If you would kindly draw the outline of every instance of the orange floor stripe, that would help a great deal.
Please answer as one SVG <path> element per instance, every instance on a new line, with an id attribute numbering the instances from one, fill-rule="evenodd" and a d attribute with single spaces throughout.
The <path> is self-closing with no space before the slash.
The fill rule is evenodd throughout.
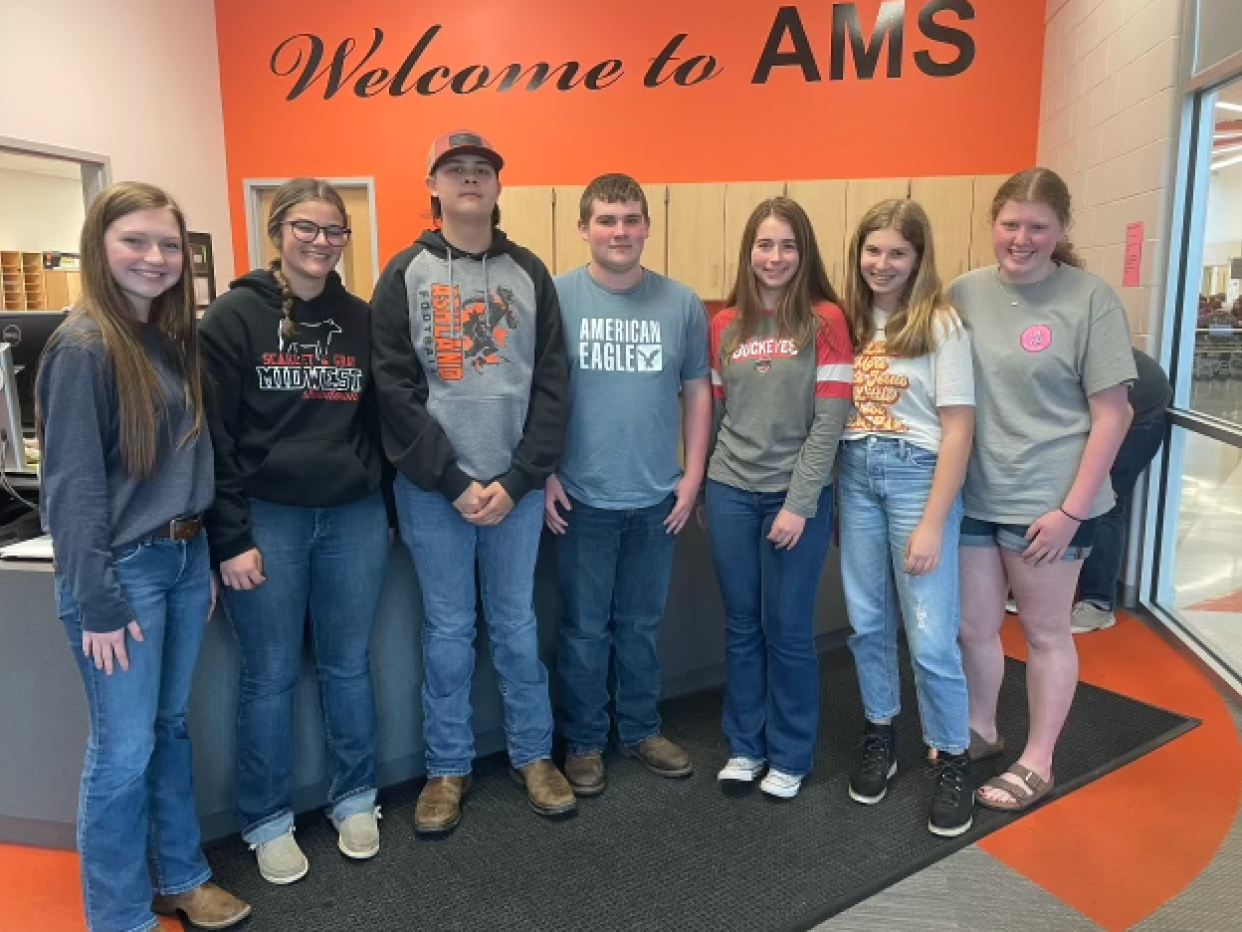
<path id="1" fill-rule="evenodd" d="M 1225 613 L 1242 613 L 1242 589 L 1234 592 L 1190 606 L 1188 610 Z"/>
<path id="2" fill-rule="evenodd" d="M 0 878 L 4 878 L 0 898 L 0 930 L 6 932 L 82 932 L 86 930 L 80 887 L 79 859 L 74 852 L 54 851 L 0 844 Z M 161 928 L 170 932 L 180 932 L 183 928 L 179 922 L 161 919 Z"/>
<path id="3" fill-rule="evenodd" d="M 981 842 L 984 849 L 1110 932 L 1122 932 L 1144 920 L 1188 887 L 1210 863 L 1234 823 L 1242 796 L 1242 744 L 1224 699 L 1194 664 L 1140 623 L 1119 613 L 1117 627 L 1077 638 L 1082 681 L 1203 720 L 1202 727 Z M 1007 652 L 1021 660 L 1025 653 L 1017 620 L 1008 620 L 1003 633 Z"/>

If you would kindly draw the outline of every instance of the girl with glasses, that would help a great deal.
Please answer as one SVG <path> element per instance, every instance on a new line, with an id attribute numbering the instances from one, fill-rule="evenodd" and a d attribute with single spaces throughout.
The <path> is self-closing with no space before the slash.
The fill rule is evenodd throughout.
<path id="1" fill-rule="evenodd" d="M 370 859 L 379 849 L 376 798 L 376 720 L 369 667 L 369 643 L 387 562 L 389 524 L 381 491 L 383 465 L 372 399 L 368 303 L 347 292 L 335 270 L 349 236 L 347 212 L 337 191 L 322 181 L 301 177 L 282 186 L 274 196 L 267 232 L 280 253 L 267 268 L 249 273 L 208 309 L 201 326 L 214 403 L 209 420 L 216 451 L 217 495 L 209 517 L 213 557 L 224 585 L 224 602 L 241 648 L 242 670 L 238 718 L 238 810 L 245 840 L 256 850 L 260 875 L 274 884 L 289 884 L 303 877 L 310 867 L 293 836 L 292 794 L 295 687 L 299 678 L 306 618 L 318 674 L 328 752 L 328 814 L 339 834 L 338 849 L 349 858 Z"/>

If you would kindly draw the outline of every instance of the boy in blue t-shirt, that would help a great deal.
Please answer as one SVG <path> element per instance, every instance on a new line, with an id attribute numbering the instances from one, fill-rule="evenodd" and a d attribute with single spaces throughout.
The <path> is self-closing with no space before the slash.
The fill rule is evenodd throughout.
<path id="1" fill-rule="evenodd" d="M 570 365 L 571 398 L 568 443 L 558 471 L 545 486 L 545 523 L 558 538 L 559 578 L 565 613 L 560 635 L 558 669 L 564 685 L 562 731 L 569 747 L 564 772 L 578 796 L 597 795 L 606 785 L 602 755 L 609 738 L 609 663 L 615 650 L 615 711 L 621 748 L 661 776 L 684 777 L 694 770 L 688 753 L 662 735 L 657 705 L 663 686 L 656 641 L 671 579 L 675 540 L 692 513 L 704 473 L 712 417 L 707 315 L 702 303 L 690 288 L 641 267 L 642 252 L 651 227 L 644 190 L 627 175 L 609 174 L 593 180 L 581 198 L 579 232 L 592 251 L 590 264 L 556 278 Z M 685 470 L 679 464 L 678 437 L 684 440 Z"/>

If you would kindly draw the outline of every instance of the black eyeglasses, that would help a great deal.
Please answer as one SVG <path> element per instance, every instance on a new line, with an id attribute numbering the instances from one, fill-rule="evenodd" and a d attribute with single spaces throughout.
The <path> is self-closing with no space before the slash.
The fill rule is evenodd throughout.
<path id="1" fill-rule="evenodd" d="M 318 237 L 321 230 L 327 243 L 333 246 L 343 246 L 348 243 L 352 232 L 349 228 L 336 225 L 321 226 L 309 220 L 282 221 L 291 227 L 295 238 L 299 241 L 305 243 L 313 243 Z"/>

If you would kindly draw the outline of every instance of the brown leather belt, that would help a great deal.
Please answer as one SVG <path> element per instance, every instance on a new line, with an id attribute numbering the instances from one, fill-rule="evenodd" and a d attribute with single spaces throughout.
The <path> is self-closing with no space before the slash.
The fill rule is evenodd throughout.
<path id="1" fill-rule="evenodd" d="M 189 541 L 194 539 L 203 531 L 203 521 L 201 515 L 173 519 L 168 525 L 152 533 L 152 537 L 170 539 L 177 541 Z"/>

